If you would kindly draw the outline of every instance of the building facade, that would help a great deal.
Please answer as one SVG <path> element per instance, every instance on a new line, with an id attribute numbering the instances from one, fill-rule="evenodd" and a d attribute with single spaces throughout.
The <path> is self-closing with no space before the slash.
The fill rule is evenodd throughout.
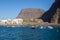
<path id="1" fill-rule="evenodd" d="M 23 19 L 9 19 L 5 20 L 0 20 L 0 25 L 22 25 L 23 23 Z"/>

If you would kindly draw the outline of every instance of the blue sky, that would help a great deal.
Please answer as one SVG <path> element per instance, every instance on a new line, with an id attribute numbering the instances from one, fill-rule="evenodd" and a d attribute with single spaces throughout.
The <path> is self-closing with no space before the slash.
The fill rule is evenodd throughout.
<path id="1" fill-rule="evenodd" d="M 12 19 L 16 17 L 19 13 L 21 10 L 21 9 L 28 8 L 39 8 L 47 11 L 51 6 L 54 1 L 55 0 L 0 0 L 0 19 L 7 19 L 11 18 Z"/>

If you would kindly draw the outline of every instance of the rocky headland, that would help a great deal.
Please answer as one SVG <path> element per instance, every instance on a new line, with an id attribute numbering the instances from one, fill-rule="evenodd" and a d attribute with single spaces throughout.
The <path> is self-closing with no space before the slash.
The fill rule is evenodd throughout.
<path id="1" fill-rule="evenodd" d="M 43 9 L 35 8 L 26 8 L 21 10 L 21 11 L 15 19 L 12 19 L 0 20 L 0 25 L 5 25 L 3 26 L 7 25 L 11 26 L 24 25 L 60 25 L 60 0 L 55 0 L 55 1 L 49 9 L 50 10 L 44 11 Z"/>
<path id="2" fill-rule="evenodd" d="M 55 0 L 55 1 L 49 9 L 49 10 L 44 13 L 41 17 L 42 20 L 44 20 L 44 22 L 55 23 L 59 24 L 60 22 L 60 0 Z"/>
<path id="3" fill-rule="evenodd" d="M 41 9 L 35 8 L 25 8 L 24 10 L 23 8 L 16 18 L 17 18 L 28 19 L 26 20 L 31 19 L 37 19 L 43 15 L 45 11 Z"/>
<path id="4" fill-rule="evenodd" d="M 55 1 L 49 9 L 50 10 L 45 11 L 41 9 L 34 8 L 30 8 L 22 9 L 18 16 L 15 18 L 21 18 L 25 20 L 23 23 L 24 24 L 29 24 L 33 25 L 31 24 L 35 25 L 33 24 L 37 25 L 35 24 L 39 25 L 37 24 L 42 25 L 60 25 L 59 22 L 60 24 L 60 0 L 55 0 Z M 28 22 L 28 20 L 29 20 L 29 21 Z"/>

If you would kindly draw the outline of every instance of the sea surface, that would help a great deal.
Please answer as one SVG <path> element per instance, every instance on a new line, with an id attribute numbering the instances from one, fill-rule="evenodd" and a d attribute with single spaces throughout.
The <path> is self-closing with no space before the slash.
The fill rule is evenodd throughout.
<path id="1" fill-rule="evenodd" d="M 0 26 L 0 40 L 60 40 L 60 26 L 41 26 L 37 25 L 33 26 L 27 25 L 24 26 L 24 25 L 20 26 Z"/>

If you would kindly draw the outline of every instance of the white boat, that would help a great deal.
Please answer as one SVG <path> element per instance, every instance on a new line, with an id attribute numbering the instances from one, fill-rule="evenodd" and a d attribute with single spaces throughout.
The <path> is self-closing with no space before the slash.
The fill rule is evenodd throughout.
<path id="1" fill-rule="evenodd" d="M 52 26 L 48 26 L 49 29 L 53 29 L 53 27 Z"/>
<path id="2" fill-rule="evenodd" d="M 45 27 L 41 26 L 40 29 L 43 29 Z"/>

